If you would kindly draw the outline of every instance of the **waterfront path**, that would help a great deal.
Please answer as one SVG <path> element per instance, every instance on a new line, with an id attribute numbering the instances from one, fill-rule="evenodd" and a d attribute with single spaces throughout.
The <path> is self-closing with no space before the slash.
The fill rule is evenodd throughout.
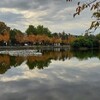
<path id="1" fill-rule="evenodd" d="M 37 45 L 33 46 L 0 46 L 0 50 L 5 49 L 46 49 L 47 47 L 47 49 L 60 48 L 65 49 L 63 48 L 67 49 L 70 49 L 70 46 L 69 45 L 57 46 L 40 46 L 42 45 L 36 46 Z"/>

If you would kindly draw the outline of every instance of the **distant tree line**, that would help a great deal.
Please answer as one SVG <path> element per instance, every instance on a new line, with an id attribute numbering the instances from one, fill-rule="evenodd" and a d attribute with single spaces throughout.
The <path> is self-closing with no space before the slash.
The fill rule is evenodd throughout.
<path id="1" fill-rule="evenodd" d="M 91 35 L 86 34 L 88 35 L 83 36 L 79 36 L 76 40 L 71 43 L 72 48 L 80 49 L 81 48 L 88 48 L 89 49 L 100 48 L 100 34 L 94 35 L 89 34 Z"/>
<path id="2" fill-rule="evenodd" d="M 30 26 L 26 29 L 25 33 L 24 33 L 17 29 L 9 29 L 11 28 L 7 26 L 4 22 L 0 22 L 0 45 L 3 46 L 19 46 L 32 45 L 30 46 L 37 45 L 49 45 L 53 46 L 66 45 L 71 45 L 72 48 L 96 48 L 100 47 L 100 33 L 96 35 L 94 35 L 88 34 L 88 33 L 83 36 L 82 35 L 78 36 L 73 35 L 69 34 L 64 33 L 66 32 L 58 33 L 53 33 L 47 28 L 42 25 L 39 25 L 36 27 L 32 25 L 28 25 Z"/>
<path id="3" fill-rule="evenodd" d="M 30 26 L 26 29 L 25 33 L 24 33 L 17 29 L 10 29 L 9 26 L 8 28 L 4 22 L 0 22 L 0 45 L 2 46 L 11 45 L 9 46 L 14 46 L 18 45 L 16 46 L 31 45 L 64 45 L 69 44 L 74 41 L 76 37 L 72 35 L 68 34 L 64 33 L 66 32 L 58 33 L 51 33 L 51 31 L 47 28 L 42 25 L 39 25 L 36 27 L 32 25 L 28 25 Z"/>

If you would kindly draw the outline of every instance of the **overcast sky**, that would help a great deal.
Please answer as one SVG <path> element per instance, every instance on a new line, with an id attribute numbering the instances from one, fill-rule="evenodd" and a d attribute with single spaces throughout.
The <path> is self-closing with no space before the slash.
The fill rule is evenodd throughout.
<path id="1" fill-rule="evenodd" d="M 28 26 L 29 25 L 31 24 L 35 26 L 39 25 L 39 24 L 49 28 L 51 32 L 60 32 L 65 31 L 67 33 L 78 34 L 82 34 L 88 28 L 89 28 L 90 23 L 91 19 L 91 13 L 89 11 L 85 10 L 85 11 L 80 14 L 82 15 L 75 17 L 77 18 L 73 18 L 73 14 L 75 11 L 76 6 L 77 8 L 77 2 L 80 0 L 73 0 L 73 2 L 66 3 L 66 0 L 4 0 L 0 1 L 0 21 L 2 21 L 6 23 L 6 24 L 12 28 L 16 28 L 19 29 L 24 32 Z M 81 2 L 84 2 L 88 0 L 86 0 L 81 0 Z"/>

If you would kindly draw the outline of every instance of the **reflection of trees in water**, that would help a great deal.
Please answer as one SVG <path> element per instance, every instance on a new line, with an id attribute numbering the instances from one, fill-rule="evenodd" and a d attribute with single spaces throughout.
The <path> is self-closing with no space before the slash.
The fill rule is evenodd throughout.
<path id="1" fill-rule="evenodd" d="M 8 55 L 0 55 L 0 74 L 1 74 L 5 73 L 9 68 L 10 70 L 10 59 Z"/>
<path id="2" fill-rule="evenodd" d="M 42 54 L 44 55 L 40 56 L 28 56 L 27 59 L 27 64 L 29 67 L 29 69 L 35 69 L 33 68 L 43 69 L 44 67 L 48 67 L 51 62 L 52 58 L 54 60 L 64 60 L 68 58 L 72 57 L 71 53 L 68 52 L 70 51 L 65 52 L 55 51 L 57 52 L 52 51 L 48 51 L 50 52 L 46 52 Z"/>
<path id="3" fill-rule="evenodd" d="M 44 52 L 44 56 L 47 56 L 48 59 L 59 60 L 63 60 L 64 61 L 66 59 L 70 59 L 72 56 L 73 58 L 73 56 L 72 52 L 68 51 L 50 51 L 48 52 Z"/>
<path id="4" fill-rule="evenodd" d="M 33 62 L 27 61 L 27 65 L 29 66 L 29 69 L 35 69 L 33 68 L 43 69 L 44 67 L 48 67 L 51 62 L 49 59 L 45 61 L 35 61 Z"/>
<path id="5" fill-rule="evenodd" d="M 83 60 L 94 57 L 98 57 L 100 60 L 100 52 L 98 51 L 43 51 L 43 55 L 39 56 L 29 56 L 25 57 L 21 56 L 15 56 L 17 57 L 13 56 L 5 55 L 0 55 L 0 74 L 2 74 L 6 72 L 6 71 L 12 67 L 16 67 L 21 65 L 25 60 L 26 62 L 26 63 L 31 70 L 35 68 L 42 69 L 46 67 L 48 67 L 51 62 L 51 60 L 61 60 L 63 61 L 67 59 L 72 59 L 70 58 L 75 57 L 79 59 L 79 60 Z"/>
<path id="6" fill-rule="evenodd" d="M 23 58 L 21 57 L 9 56 L 10 58 L 10 66 L 16 67 L 22 64 L 23 60 Z"/>
<path id="7" fill-rule="evenodd" d="M 5 73 L 8 69 L 10 69 L 11 67 L 16 67 L 22 64 L 22 62 L 25 61 L 22 59 L 23 57 L 21 57 L 21 58 L 20 57 L 10 56 L 9 55 L 0 55 L 0 74 L 2 74 Z M 20 59 L 19 58 L 20 58 Z"/>
<path id="8" fill-rule="evenodd" d="M 88 51 L 84 50 L 82 51 L 73 51 L 73 56 L 79 59 L 80 60 L 87 60 L 89 58 L 96 57 L 100 59 L 100 51 L 98 50 L 86 50 Z"/>

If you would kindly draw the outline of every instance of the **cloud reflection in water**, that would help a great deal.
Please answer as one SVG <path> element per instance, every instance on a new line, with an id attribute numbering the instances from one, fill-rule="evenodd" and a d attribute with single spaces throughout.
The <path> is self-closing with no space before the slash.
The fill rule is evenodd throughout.
<path id="1" fill-rule="evenodd" d="M 0 99 L 5 100 L 23 100 L 21 99 L 28 100 L 35 100 L 33 99 L 40 100 L 67 100 L 65 99 L 72 100 L 80 100 L 78 99 L 85 100 L 99 100 L 100 98 L 100 66 L 100 60 L 96 57 L 92 57 L 85 60 L 84 59 L 80 61 L 77 57 L 74 56 L 69 59 L 62 60 L 56 59 L 52 59 L 51 62 L 48 67 L 46 67 L 43 69 L 38 69 L 38 67 L 34 67 L 36 68 L 32 70 L 29 70 L 29 68 L 27 64 L 27 61 L 25 61 L 18 66 L 16 68 L 12 67 L 5 73 L 1 75 L 0 76 L 0 91 L 1 89 L 0 95 Z"/>

